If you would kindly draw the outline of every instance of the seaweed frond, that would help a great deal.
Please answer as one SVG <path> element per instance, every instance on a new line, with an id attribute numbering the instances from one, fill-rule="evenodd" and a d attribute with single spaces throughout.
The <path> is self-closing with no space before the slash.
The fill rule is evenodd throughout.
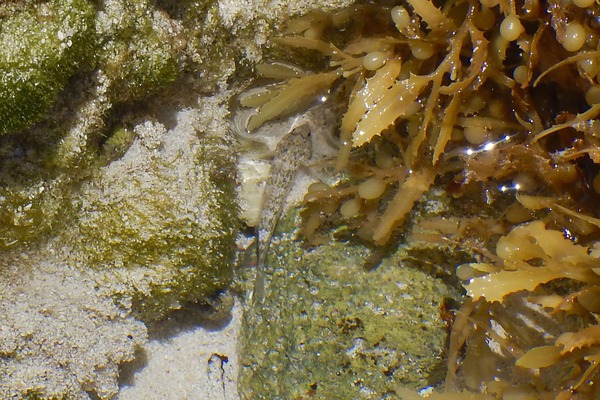
<path id="1" fill-rule="evenodd" d="M 319 91 L 332 91 L 344 110 L 340 113 L 339 150 L 335 166 L 346 177 L 334 186 L 318 184 L 305 196 L 304 233 L 313 244 L 321 241 L 333 224 L 379 246 L 394 246 L 397 230 L 406 220 L 415 220 L 409 239 L 472 253 L 474 260 L 452 270 L 462 282 L 468 297 L 456 314 L 449 341 L 446 391 L 430 398 L 483 398 L 600 399 L 600 299 L 600 59 L 600 5 L 590 0 L 575 0 L 567 4 L 554 0 L 435 2 L 428 0 L 398 0 L 393 7 L 374 3 L 358 5 L 330 14 L 315 11 L 293 21 L 277 43 L 326 61 L 321 71 L 288 78 L 245 104 L 260 106 L 249 127 L 254 128 L 283 114 L 294 112 Z M 449 210 L 433 216 L 421 211 L 432 189 L 445 194 Z M 415 394 L 398 390 L 408 399 Z"/>
<path id="2" fill-rule="evenodd" d="M 291 114 L 300 110 L 306 107 L 307 103 L 312 102 L 316 94 L 329 88 L 339 75 L 337 71 L 308 75 L 302 77 L 290 79 L 286 84 L 275 90 L 273 96 L 264 104 L 260 107 L 258 112 L 249 119 L 247 129 L 253 130 L 268 121 L 282 115 Z"/>
<path id="3" fill-rule="evenodd" d="M 600 267 L 600 259 L 589 255 L 587 247 L 577 245 L 566 239 L 560 231 L 546 229 L 545 224 L 540 220 L 514 227 L 507 235 L 499 239 L 496 248 L 496 254 L 501 258 L 503 267 L 501 271 L 480 277 L 472 278 L 466 286 L 469 296 L 475 299 L 484 298 L 488 302 L 500 301 L 508 294 L 523 290 L 532 291 L 540 285 L 561 278 L 567 278 L 587 283 L 600 284 L 600 277 L 594 270 Z M 476 264 L 471 266 L 480 270 Z"/>

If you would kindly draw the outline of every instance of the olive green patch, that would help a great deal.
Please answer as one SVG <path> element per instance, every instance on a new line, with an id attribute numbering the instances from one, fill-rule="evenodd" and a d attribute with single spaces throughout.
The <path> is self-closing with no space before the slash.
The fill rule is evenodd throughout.
<path id="1" fill-rule="evenodd" d="M 294 240 L 283 239 L 280 244 L 272 244 L 270 264 L 274 269 L 264 302 L 246 313 L 247 324 L 243 334 L 242 367 L 240 390 L 244 398 L 296 398 L 343 399 L 395 397 L 395 389 L 401 386 L 420 388 L 439 383 L 445 375 L 444 349 L 447 338 L 447 330 L 440 316 L 440 308 L 446 298 L 459 298 L 458 293 L 438 279 L 416 269 L 403 266 L 404 248 L 386 259 L 373 271 L 364 271 L 362 265 L 369 252 L 364 247 L 340 242 L 321 246 L 310 252 L 304 252 Z"/>

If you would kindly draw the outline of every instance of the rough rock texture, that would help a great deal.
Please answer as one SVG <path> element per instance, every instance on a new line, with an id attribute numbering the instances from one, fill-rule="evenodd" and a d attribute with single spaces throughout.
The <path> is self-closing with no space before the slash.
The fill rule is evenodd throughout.
<path id="1" fill-rule="evenodd" d="M 117 391 L 118 364 L 133 359 L 136 348 L 146 340 L 146 327 L 131 317 L 128 303 L 117 304 L 109 297 L 102 294 L 103 288 L 99 287 L 90 275 L 69 266 L 48 251 L 29 252 L 2 262 L 0 312 L 2 319 L 0 326 L 0 399 L 18 399 L 28 397 L 82 399 L 88 399 L 92 395 L 102 398 L 111 398 Z"/>
<path id="2" fill-rule="evenodd" d="M 0 41 L 7 44 L 0 49 L 1 90 L 0 114 L 7 116 L 0 121 L 0 302 L 0 398 L 113 398 L 117 392 L 118 364 L 131 359 L 137 346 L 145 341 L 145 328 L 139 320 L 159 317 L 189 301 L 214 304 L 214 293 L 226 288 L 231 276 L 230 260 L 237 221 L 232 169 L 235 155 L 229 131 L 229 111 L 234 88 L 246 86 L 252 64 L 262 57 L 262 47 L 274 28 L 280 26 L 289 15 L 315 7 L 335 8 L 351 1 L 243 2 L 216 1 L 80 0 L 38 2 L 34 0 L 4 3 L 0 8 Z"/>
<path id="3" fill-rule="evenodd" d="M 0 117 L 0 134 L 21 129 L 39 120 L 48 110 L 54 101 L 58 93 L 65 85 L 70 77 L 95 47 L 93 31 L 94 25 L 94 6 L 86 0 L 54 0 L 40 4 L 36 2 L 19 2 L 22 4 L 0 4 L 1 21 L 0 34 Z"/>
<path id="4" fill-rule="evenodd" d="M 21 396 L 31 393 L 43 397 L 87 398 L 87 393 L 94 393 L 101 398 L 110 398 L 117 393 L 118 363 L 132 359 L 135 347 L 145 341 L 145 327 L 133 317 L 156 318 L 188 301 L 211 302 L 213 294 L 226 288 L 231 278 L 231 263 L 236 222 L 236 208 L 232 181 L 233 155 L 226 140 L 196 129 L 202 120 L 199 112 L 185 111 L 174 116 L 176 123 L 171 130 L 156 121 L 144 121 L 133 128 L 136 138 L 122 157 L 95 171 L 91 178 L 71 193 L 73 213 L 52 238 L 19 256 L 5 257 L 1 265 L 3 288 L 0 298 L 2 320 L 0 341 L 2 345 L 0 397 Z"/>
<path id="5" fill-rule="evenodd" d="M 439 311 L 445 299 L 458 298 L 458 293 L 440 280 L 405 263 L 410 257 L 406 248 L 401 248 L 372 271 L 364 271 L 363 265 L 369 254 L 368 248 L 355 244 L 338 242 L 320 246 L 309 252 L 302 250 L 291 234 L 286 234 L 272 245 L 269 270 L 271 274 L 264 302 L 250 307 L 243 333 L 242 368 L 240 383 L 241 396 L 248 399 L 263 398 L 363 398 L 368 399 L 395 398 L 397 387 L 423 388 L 441 382 L 445 373 L 444 349 L 448 333 Z"/>
<path id="6" fill-rule="evenodd" d="M 106 0 L 93 3 L 81 0 L 65 2 L 11 2 L 0 6 L 2 26 L 0 37 L 6 44 L 0 51 L 0 68 L 7 71 L 0 80 L 0 89 L 3 93 L 0 110 L 0 153 L 0 249 L 11 249 L 37 240 L 59 224 L 63 216 L 71 213 L 69 192 L 96 167 L 100 143 L 109 142 L 125 111 L 139 102 L 154 101 L 159 108 L 165 105 L 195 107 L 217 90 L 247 85 L 252 65 L 261 59 L 264 46 L 273 29 L 279 28 L 289 16 L 315 8 L 331 9 L 350 4 L 350 0 L 275 2 L 188 1 Z M 216 118 L 221 120 L 229 112 L 228 101 L 235 92 L 222 91 L 222 106 Z M 33 20 L 45 23 L 33 24 Z"/>
<path id="7" fill-rule="evenodd" d="M 234 188 L 234 154 L 231 150 L 231 142 L 223 132 L 203 132 L 198 129 L 200 113 L 189 110 L 178 113 L 174 118 L 178 123 L 169 131 L 159 122 L 147 120 L 133 127 L 133 133 L 136 138 L 123 156 L 97 171 L 92 180 L 84 183 L 74 199 L 76 213 L 79 217 L 61 234 L 64 249 L 70 247 L 67 257 L 72 263 L 93 268 L 107 285 L 117 285 L 116 292 L 133 298 L 133 309 L 147 318 L 157 317 L 187 301 L 196 301 L 227 287 L 232 275 L 233 241 L 238 224 Z"/>

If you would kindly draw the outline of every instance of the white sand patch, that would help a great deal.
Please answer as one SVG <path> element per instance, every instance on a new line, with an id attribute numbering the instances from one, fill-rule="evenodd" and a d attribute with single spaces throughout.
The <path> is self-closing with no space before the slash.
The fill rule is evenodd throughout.
<path id="1" fill-rule="evenodd" d="M 127 366 L 123 371 L 124 375 L 131 374 L 123 385 L 117 399 L 122 400 L 157 399 L 170 400 L 187 399 L 238 400 L 237 381 L 239 366 L 237 350 L 242 317 L 242 308 L 237 301 L 232 310 L 232 318 L 226 326 L 216 330 L 204 324 L 199 325 L 194 321 L 198 316 L 191 315 L 180 317 L 176 320 L 167 320 L 153 329 L 155 338 L 151 338 L 143 348 L 143 352 L 136 364 Z"/>

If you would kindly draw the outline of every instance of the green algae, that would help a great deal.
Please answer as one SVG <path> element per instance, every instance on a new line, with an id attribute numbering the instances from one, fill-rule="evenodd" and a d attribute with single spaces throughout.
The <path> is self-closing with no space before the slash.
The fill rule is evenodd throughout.
<path id="1" fill-rule="evenodd" d="M 198 132 L 189 126 L 168 131 L 160 124 L 146 124 L 137 127 L 137 135 L 154 135 L 152 139 L 136 138 L 126 154 L 102 169 L 82 189 L 75 197 L 77 219 L 73 222 L 75 233 L 67 230 L 65 242 L 74 236 L 79 239 L 73 251 L 76 258 L 100 274 L 103 284 L 119 287 L 119 296 L 130 296 L 133 300 L 133 307 L 143 318 L 156 318 L 188 301 L 201 301 L 205 297 L 227 288 L 232 276 L 231 262 L 233 258 L 234 240 L 238 224 L 233 179 L 234 153 L 227 150 L 231 145 L 228 139 Z"/>
<path id="2" fill-rule="evenodd" d="M 179 75 L 178 57 L 181 52 L 183 39 L 166 14 L 155 7 L 148 1 L 104 1 L 97 27 L 101 32 L 101 51 L 98 56 L 98 66 L 112 82 L 108 94 L 113 102 L 118 103 L 139 100 L 176 80 Z"/>
<path id="3" fill-rule="evenodd" d="M 197 109 L 211 103 L 215 88 L 224 86 L 242 64 L 247 68 L 260 57 L 260 46 L 271 32 L 264 21 L 271 11 L 257 6 L 236 20 L 225 23 L 216 1 L 152 2 L 145 0 L 55 1 L 30 1 L 0 4 L 0 37 L 6 45 L 0 53 L 15 54 L 16 65 L 6 64 L 0 87 L 6 94 L 0 101 L 0 234 L 2 289 L 0 296 L 3 320 L 0 336 L 15 339 L 0 361 L 0 397 L 77 398 L 113 398 L 117 390 L 118 364 L 133 358 L 135 348 L 146 340 L 142 320 L 159 318 L 189 302 L 205 303 L 216 308 L 227 308 L 230 304 L 214 296 L 227 288 L 231 279 L 231 261 L 238 221 L 234 180 L 235 151 L 228 131 L 227 108 L 231 92 L 213 101 L 219 105 L 194 117 L 198 125 L 182 134 L 176 116 L 181 109 L 181 97 L 187 97 L 186 105 Z M 36 29 L 46 29 L 47 38 Z"/>
<path id="4" fill-rule="evenodd" d="M 115 101 L 138 100 L 159 87 L 175 79 L 177 64 L 169 46 L 175 39 L 167 40 L 166 34 L 156 27 L 166 25 L 159 15 L 154 17 L 136 20 L 135 14 L 123 13 L 128 19 L 128 25 L 119 24 L 115 16 L 96 12 L 96 4 L 81 0 L 10 2 L 0 6 L 0 44 L 0 133 L 1 137 L 0 164 L 2 168 L 0 175 L 0 249 L 10 250 L 46 239 L 52 230 L 59 229 L 65 219 L 73 214 L 70 197 L 82 179 L 88 178 L 98 164 L 117 156 L 108 154 L 119 135 L 110 135 L 102 155 L 97 147 L 105 133 L 105 122 Z M 112 50 L 125 47 L 128 56 L 121 57 Z M 102 28 L 106 24 L 122 34 L 118 35 Z M 114 2 L 107 1 L 105 9 L 115 10 Z M 137 7 L 149 7 L 146 1 L 137 1 Z"/>
<path id="5" fill-rule="evenodd" d="M 370 251 L 359 244 L 336 242 L 306 252 L 288 235 L 272 244 L 270 264 L 273 268 L 264 302 L 248 311 L 243 335 L 242 366 L 240 389 L 244 398 L 396 398 L 395 389 L 401 386 L 417 389 L 440 383 L 445 375 L 444 349 L 447 338 L 446 326 L 440 316 L 440 309 L 445 300 L 459 298 L 459 294 L 444 282 L 416 268 L 405 265 L 405 260 L 411 260 L 409 248 L 401 247 L 373 270 L 365 271 L 362 266 Z"/>
<path id="6" fill-rule="evenodd" d="M 29 2 L 17 11 L 4 16 L 0 21 L 0 134 L 21 129 L 41 120 L 46 114 L 69 79 L 79 66 L 95 50 L 94 19 L 95 11 L 92 3 L 84 0 L 56 0 L 48 2 Z"/>
<path id="7" fill-rule="evenodd" d="M 125 154 L 135 139 L 135 133 L 125 127 L 120 127 L 115 130 L 101 146 L 100 162 L 107 164 L 120 158 Z"/>
<path id="8" fill-rule="evenodd" d="M 71 181 L 78 176 L 76 171 L 72 171 L 69 176 L 64 176 L 52 166 L 48 167 L 48 161 L 52 156 L 52 149 L 48 146 L 44 146 L 33 137 L 16 134 L 8 134 L 0 137 L 0 251 L 7 251 L 27 246 L 37 241 L 43 240 L 52 229 L 57 228 L 57 218 L 69 213 L 69 203 L 65 194 L 72 190 Z"/>
<path id="9" fill-rule="evenodd" d="M 176 80 L 180 73 L 179 57 L 183 54 L 182 34 L 198 28 L 179 26 L 162 11 L 146 0 L 107 0 L 94 3 L 82 0 L 40 2 L 36 1 L 10 2 L 0 5 L 0 88 L 0 167 L 0 249 L 21 248 L 45 239 L 73 215 L 72 192 L 99 167 L 117 158 L 128 148 L 127 138 L 118 129 L 112 133 L 106 130 L 112 123 L 115 105 L 142 101 Z"/>
<path id="10" fill-rule="evenodd" d="M 104 144 L 105 153 L 116 157 L 103 158 L 82 182 L 68 192 L 68 209 L 60 210 L 62 218 L 46 236 L 12 252 L 5 250 L 0 265 L 2 292 L 0 296 L 0 313 L 3 317 L 0 336 L 0 398 L 20 398 L 27 393 L 34 393 L 41 398 L 89 398 L 113 399 L 117 391 L 118 363 L 133 359 L 135 348 L 146 340 L 145 327 L 140 321 L 159 318 L 189 302 L 207 304 L 222 316 L 232 304 L 215 295 L 227 288 L 232 276 L 231 262 L 235 235 L 238 226 L 233 177 L 235 157 L 230 138 L 221 131 L 207 131 L 195 126 L 202 113 L 188 110 L 177 114 L 176 124 L 168 129 L 156 121 L 142 121 L 127 129 L 117 129 Z"/>

